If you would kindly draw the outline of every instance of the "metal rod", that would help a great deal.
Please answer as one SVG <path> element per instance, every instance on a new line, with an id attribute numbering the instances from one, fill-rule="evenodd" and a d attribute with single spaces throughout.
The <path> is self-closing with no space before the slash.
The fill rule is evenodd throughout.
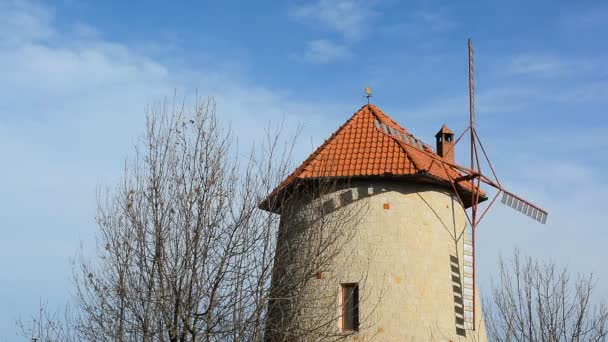
<path id="1" fill-rule="evenodd" d="M 470 128 L 471 127 L 467 127 L 455 141 L 453 145 L 450 147 L 452 148 L 457 144 Z M 450 151 L 449 149 L 448 152 Z"/>
<path id="2" fill-rule="evenodd" d="M 475 136 L 474 132 L 475 128 L 474 90 L 474 66 L 472 41 L 469 37 L 468 42 L 468 55 L 469 87 L 469 118 L 470 122 L 469 126 L 470 130 L 470 169 L 475 170 L 474 156 L 475 152 Z M 472 223 L 471 227 L 472 231 L 471 235 L 472 237 L 471 241 L 473 257 L 472 265 L 473 281 L 473 288 L 472 301 L 473 305 L 472 310 L 472 327 L 475 328 L 476 314 L 476 307 L 475 292 L 476 288 L 475 255 L 475 237 L 477 222 L 476 223 L 477 207 L 477 197 L 479 190 L 479 179 L 477 187 L 476 187 L 473 180 L 471 198 Z"/>
<path id="3" fill-rule="evenodd" d="M 500 185 L 500 182 L 496 173 L 491 162 L 490 161 L 489 157 L 486 152 L 480 138 L 479 137 L 475 130 L 475 134 L 477 138 L 477 141 L 479 141 L 479 144 L 486 160 L 492 172 L 497 183 Z"/>
<path id="4" fill-rule="evenodd" d="M 495 195 L 489 204 L 480 216 L 479 221 L 478 219 L 477 223 L 481 222 L 485 215 L 489 210 L 495 202 L 496 200 L 502 192 L 502 190 L 499 190 Z"/>
<path id="5" fill-rule="evenodd" d="M 464 208 L 464 203 L 456 187 L 456 182 L 453 180 L 446 167 L 443 163 L 441 164 L 446 174 L 450 180 L 450 182 L 455 193 L 459 201 L 463 207 Z M 470 225 L 472 223 L 471 219 L 466 211 L 467 210 L 464 210 L 465 214 L 466 217 Z"/>

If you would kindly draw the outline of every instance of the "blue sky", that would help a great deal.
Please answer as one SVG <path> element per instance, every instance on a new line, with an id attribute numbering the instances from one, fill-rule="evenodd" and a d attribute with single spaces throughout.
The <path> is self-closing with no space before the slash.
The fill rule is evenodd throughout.
<path id="1" fill-rule="evenodd" d="M 475 39 L 478 129 L 504 184 L 514 191 L 541 204 L 551 212 L 545 227 L 498 204 L 478 231 L 478 268 L 483 292 L 499 255 L 508 255 L 516 245 L 533 256 L 556 259 L 576 271 L 597 273 L 599 293 L 608 297 L 608 251 L 607 216 L 605 206 L 608 120 L 604 111 L 608 102 L 608 48 L 604 41 L 608 31 L 608 5 L 599 1 L 558 2 L 490 1 L 461 3 L 425 1 L 328 0 L 267 2 L 239 1 L 200 1 L 187 3 L 108 1 L 95 3 L 77 0 L 42 2 L 0 0 L 0 219 L 0 340 L 15 340 L 14 317 L 34 312 L 41 297 L 56 307 L 70 294 L 70 261 L 82 242 L 89 249 L 94 239 L 96 190 L 112 185 L 120 177 L 122 165 L 144 128 L 144 107 L 176 92 L 181 96 L 215 96 L 220 116 L 231 123 L 243 146 L 253 142 L 267 124 L 284 118 L 288 127 L 305 126 L 296 159 L 302 159 L 365 102 L 362 89 L 369 84 L 374 90 L 373 102 L 423 140 L 432 143 L 435 131 L 445 122 L 458 133 L 467 126 L 467 37 Z M 457 152 L 457 159 L 466 160 L 464 144 Z"/>

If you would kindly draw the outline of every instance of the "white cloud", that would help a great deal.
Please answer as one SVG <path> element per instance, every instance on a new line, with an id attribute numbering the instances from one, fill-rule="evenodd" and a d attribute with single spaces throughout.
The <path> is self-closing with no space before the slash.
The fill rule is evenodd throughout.
<path id="1" fill-rule="evenodd" d="M 589 3 L 591 6 L 573 11 L 564 11 L 561 19 L 561 23 L 564 29 L 570 32 L 574 29 L 584 29 L 595 30 L 605 28 L 608 22 L 608 8 L 601 2 L 597 3 Z M 596 4 L 602 4 L 599 6 Z"/>
<path id="2" fill-rule="evenodd" d="M 443 37 L 449 32 L 459 27 L 459 23 L 451 13 L 448 7 L 436 7 L 432 8 L 423 7 L 404 13 L 397 22 L 381 23 L 377 29 L 383 34 L 396 35 L 401 39 L 406 39 L 416 41 L 418 48 L 423 47 L 430 47 L 439 45 L 443 46 L 446 44 L 435 40 Z"/>
<path id="3" fill-rule="evenodd" d="M 340 45 L 328 40 L 320 39 L 322 40 L 316 40 L 310 41 L 307 45 L 307 49 L 304 54 L 303 59 L 308 62 L 321 64 L 333 62 L 349 58 L 351 54 L 349 50 L 346 46 Z"/>
<path id="4" fill-rule="evenodd" d="M 17 43 L 26 40 L 34 40 L 48 38 L 56 32 L 48 25 L 53 17 L 53 13 L 46 8 L 27 1 L 10 0 L 0 1 L 0 39 L 3 44 Z"/>
<path id="5" fill-rule="evenodd" d="M 456 22 L 452 19 L 448 13 L 447 9 L 439 7 L 432 10 L 424 9 L 419 10 L 414 12 L 413 21 L 417 21 L 419 25 L 424 25 L 427 30 L 435 32 L 446 31 L 457 27 Z"/>
<path id="6" fill-rule="evenodd" d="M 372 27 L 370 20 L 374 15 L 373 5 L 374 1 L 352 0 L 319 0 L 312 4 L 307 4 L 293 9 L 290 14 L 293 18 L 304 21 L 310 22 L 315 25 L 319 24 L 329 29 L 337 32 L 349 39 L 358 39 Z"/>
<path id="7" fill-rule="evenodd" d="M 4 234 L 0 242 L 0 283 L 4 284 L 0 297 L 0 338 L 14 336 L 12 320 L 20 313 L 25 314 L 33 311 L 40 297 L 59 303 L 65 298 L 69 284 L 69 259 L 77 248 L 80 238 L 90 242 L 95 228 L 95 191 L 98 186 L 112 185 L 120 176 L 124 159 L 131 153 L 133 145 L 143 131 L 145 106 L 176 92 L 192 100 L 194 89 L 202 96 L 216 96 L 218 116 L 230 124 L 244 150 L 261 134 L 269 121 L 277 122 L 285 118 L 285 127 L 293 127 L 302 122 L 315 140 L 320 142 L 338 122 L 327 125 L 329 110 L 339 112 L 335 106 L 319 104 L 310 105 L 291 100 L 288 94 L 259 86 L 243 77 L 229 72 L 220 72 L 212 64 L 206 70 L 183 67 L 177 68 L 154 59 L 115 41 L 101 39 L 96 28 L 77 22 L 77 32 L 72 36 L 57 28 L 52 9 L 26 2 L 0 2 L 0 93 L 4 94 L 0 108 L 0 186 L 3 194 L 0 198 L 0 214 Z M 297 158 L 309 152 L 308 143 L 297 146 Z"/>
<path id="8" fill-rule="evenodd" d="M 540 76 L 548 76 L 548 77 L 560 75 L 569 71 L 570 64 L 556 57 L 552 56 L 524 55 L 518 55 L 511 59 L 507 65 L 506 71 L 513 74 L 518 74 Z"/>
<path id="9" fill-rule="evenodd" d="M 597 56 L 592 57 L 583 55 L 577 55 L 566 57 L 543 53 L 521 53 L 500 61 L 501 65 L 500 69 L 502 74 L 514 76 L 527 76 L 537 78 L 553 78 L 558 79 L 591 77 L 595 78 L 606 73 L 608 69 L 602 58 Z"/>
<path id="10" fill-rule="evenodd" d="M 550 97 L 551 100 L 562 103 L 577 104 L 587 104 L 591 103 L 600 104 L 604 104 L 608 103 L 608 81 L 605 80 L 601 81 L 594 81 L 581 83 L 577 83 L 577 85 L 569 88 L 562 91 L 553 93 Z"/>

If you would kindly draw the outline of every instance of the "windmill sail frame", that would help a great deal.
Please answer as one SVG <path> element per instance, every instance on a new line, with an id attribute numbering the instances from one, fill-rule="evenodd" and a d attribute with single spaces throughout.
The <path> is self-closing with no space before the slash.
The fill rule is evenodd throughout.
<path id="1" fill-rule="evenodd" d="M 468 132 L 470 139 L 470 168 L 464 167 L 447 161 L 440 157 L 434 157 L 443 167 L 461 204 L 465 203 L 460 191 L 462 187 L 461 183 L 466 181 L 471 189 L 470 194 L 470 211 L 464 210 L 470 225 L 464 235 L 465 258 L 464 263 L 464 314 L 465 326 L 467 330 L 475 330 L 477 318 L 476 314 L 476 276 L 475 237 L 478 226 L 497 199 L 502 194 L 501 202 L 543 224 L 547 222 L 548 212 L 540 207 L 505 189 L 501 184 L 485 149 L 477 133 L 475 125 L 474 67 L 473 44 L 469 37 L 468 43 L 469 109 L 469 125 L 460 135 L 451 147 L 452 149 Z M 486 195 L 481 188 L 482 183 L 497 190 L 493 198 L 482 212 L 479 207 L 480 199 Z M 482 170 L 482 163 L 484 159 L 491 171 L 492 178 L 485 175 Z M 462 176 L 455 179 L 451 177 L 448 168 L 458 171 Z M 428 153 L 421 148 L 422 152 Z"/>

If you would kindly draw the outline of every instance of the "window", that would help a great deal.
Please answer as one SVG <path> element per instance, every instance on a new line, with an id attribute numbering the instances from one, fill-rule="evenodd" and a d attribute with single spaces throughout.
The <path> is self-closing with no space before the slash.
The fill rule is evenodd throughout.
<path id="1" fill-rule="evenodd" d="M 346 332 L 357 331 L 359 330 L 359 293 L 358 284 L 354 283 L 348 284 L 342 284 L 341 292 L 342 298 L 342 325 L 341 323 L 342 331 Z"/>
<path id="2" fill-rule="evenodd" d="M 382 128 L 381 127 L 381 125 L 377 118 L 374 118 L 375 127 L 378 129 Z"/>

